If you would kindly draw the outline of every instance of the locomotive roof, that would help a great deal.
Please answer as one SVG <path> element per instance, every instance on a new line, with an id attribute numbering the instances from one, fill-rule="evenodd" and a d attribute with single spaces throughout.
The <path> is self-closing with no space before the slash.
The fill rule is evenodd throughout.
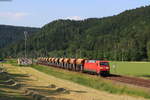
<path id="1" fill-rule="evenodd" d="M 105 60 L 96 60 L 88 59 L 91 61 L 96 61 L 105 62 L 109 62 L 111 61 Z"/>

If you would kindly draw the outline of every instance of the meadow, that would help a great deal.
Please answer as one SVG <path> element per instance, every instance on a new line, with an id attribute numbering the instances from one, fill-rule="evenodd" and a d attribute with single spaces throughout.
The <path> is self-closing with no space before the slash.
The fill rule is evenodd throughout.
<path id="1" fill-rule="evenodd" d="M 126 75 L 135 76 L 139 77 L 143 77 L 150 78 L 150 62 L 110 62 L 111 69 L 111 73 L 113 74 Z"/>

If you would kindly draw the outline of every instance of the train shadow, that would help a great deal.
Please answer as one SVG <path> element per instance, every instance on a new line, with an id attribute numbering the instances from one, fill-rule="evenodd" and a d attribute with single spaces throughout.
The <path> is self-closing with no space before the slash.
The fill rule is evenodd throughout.
<path id="1" fill-rule="evenodd" d="M 138 75 L 138 77 L 145 77 L 150 78 L 150 75 Z"/>
<path id="2" fill-rule="evenodd" d="M 108 74 L 110 75 L 102 76 L 103 77 L 121 77 L 121 75 L 113 74 Z"/>

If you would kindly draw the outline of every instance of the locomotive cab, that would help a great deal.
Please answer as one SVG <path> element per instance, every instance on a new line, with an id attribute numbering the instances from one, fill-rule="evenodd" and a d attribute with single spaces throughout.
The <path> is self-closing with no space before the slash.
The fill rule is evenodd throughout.
<path id="1" fill-rule="evenodd" d="M 105 75 L 109 75 L 110 71 L 110 66 L 108 61 L 99 61 L 100 73 L 99 71 L 100 75 L 105 76 Z"/>

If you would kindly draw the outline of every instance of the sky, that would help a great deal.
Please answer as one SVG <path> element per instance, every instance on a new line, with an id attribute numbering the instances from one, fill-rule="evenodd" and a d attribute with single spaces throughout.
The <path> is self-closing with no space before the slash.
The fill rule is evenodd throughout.
<path id="1" fill-rule="evenodd" d="M 143 6 L 150 5 L 150 0 L 9 0 L 11 1 L 0 0 L 0 24 L 10 25 L 21 26 L 37 27 L 41 27 L 48 23 L 58 19 L 63 19 L 82 20 L 88 18 L 99 18 L 103 17 L 116 15 L 126 10 L 133 9 Z"/>

